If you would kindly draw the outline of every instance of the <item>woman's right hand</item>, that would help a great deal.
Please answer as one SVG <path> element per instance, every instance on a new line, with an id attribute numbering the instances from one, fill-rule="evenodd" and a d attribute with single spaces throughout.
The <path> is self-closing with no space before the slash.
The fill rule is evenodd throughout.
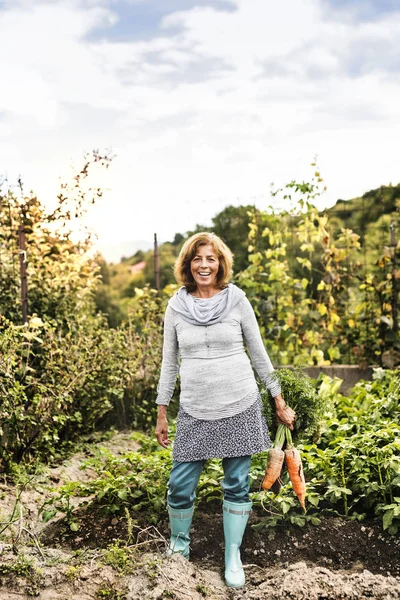
<path id="1" fill-rule="evenodd" d="M 167 448 L 171 441 L 168 437 L 168 423 L 166 415 L 166 406 L 159 406 L 159 410 L 155 432 L 156 437 L 158 442 L 163 448 Z"/>

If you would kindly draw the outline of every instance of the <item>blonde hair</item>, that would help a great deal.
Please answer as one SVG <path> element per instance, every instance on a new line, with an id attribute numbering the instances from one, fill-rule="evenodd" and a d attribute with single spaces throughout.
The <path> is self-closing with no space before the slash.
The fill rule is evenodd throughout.
<path id="1" fill-rule="evenodd" d="M 231 251 L 221 238 L 212 233 L 206 232 L 200 232 L 190 237 L 184 244 L 174 265 L 174 275 L 178 283 L 184 286 L 188 292 L 192 292 L 197 288 L 191 270 L 191 262 L 197 253 L 200 246 L 211 245 L 219 261 L 219 265 L 216 282 L 217 288 L 224 289 L 228 284 L 232 275 L 233 255 Z"/>

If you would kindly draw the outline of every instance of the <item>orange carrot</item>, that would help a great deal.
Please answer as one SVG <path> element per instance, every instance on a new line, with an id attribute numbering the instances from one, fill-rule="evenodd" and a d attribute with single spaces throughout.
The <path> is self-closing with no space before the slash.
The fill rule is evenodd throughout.
<path id="1" fill-rule="evenodd" d="M 264 490 L 269 490 L 278 478 L 281 472 L 285 454 L 282 449 L 285 433 L 283 424 L 280 424 L 278 427 L 274 445 L 268 452 L 267 466 L 262 486 Z"/>
<path id="2" fill-rule="evenodd" d="M 305 511 L 306 484 L 301 459 L 300 452 L 294 447 L 290 430 L 286 427 L 286 433 L 287 447 L 284 453 L 287 467 L 293 488 L 304 511 Z"/>

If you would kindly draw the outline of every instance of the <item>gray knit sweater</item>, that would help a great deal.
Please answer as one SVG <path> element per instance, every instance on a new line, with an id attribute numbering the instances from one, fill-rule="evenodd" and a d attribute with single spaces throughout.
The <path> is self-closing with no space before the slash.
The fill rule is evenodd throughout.
<path id="1" fill-rule="evenodd" d="M 251 364 L 252 363 L 258 375 L 274 397 L 282 392 L 270 360 L 264 346 L 253 309 L 245 296 L 221 322 L 211 325 L 193 325 L 185 321 L 181 315 L 168 306 L 165 314 L 163 356 L 160 378 L 158 388 L 157 405 L 168 405 L 174 390 L 178 373 L 180 374 L 181 384 L 180 405 L 185 412 L 198 419 L 212 420 L 237 415 L 248 408 L 256 399 L 257 385 Z M 245 351 L 244 342 L 247 347 L 251 361 Z"/>

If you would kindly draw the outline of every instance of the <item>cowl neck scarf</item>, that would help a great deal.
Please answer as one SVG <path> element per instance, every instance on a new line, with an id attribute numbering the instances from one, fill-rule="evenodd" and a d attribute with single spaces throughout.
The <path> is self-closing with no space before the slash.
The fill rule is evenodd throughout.
<path id="1" fill-rule="evenodd" d="M 176 312 L 180 314 L 185 321 L 193 325 L 212 325 L 221 322 L 238 303 L 245 297 L 245 293 L 233 284 L 228 284 L 228 286 L 220 292 L 209 298 L 201 298 L 195 297 L 188 293 L 185 287 L 180 288 L 169 301 L 170 307 Z"/>

